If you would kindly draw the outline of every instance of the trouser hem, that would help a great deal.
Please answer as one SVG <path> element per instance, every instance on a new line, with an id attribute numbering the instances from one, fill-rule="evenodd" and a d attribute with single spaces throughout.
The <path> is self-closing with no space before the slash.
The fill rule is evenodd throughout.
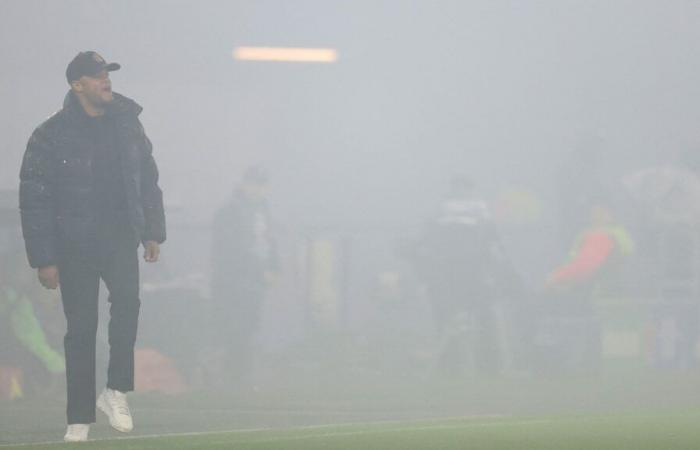
<path id="1" fill-rule="evenodd" d="M 117 384 L 107 383 L 106 387 L 109 389 L 118 391 L 124 393 L 130 392 L 134 391 L 134 386 L 132 385 L 128 386 L 122 385 Z"/>
<path id="2" fill-rule="evenodd" d="M 91 424 L 96 423 L 96 416 L 94 415 L 86 418 L 84 417 L 77 417 L 69 418 L 67 419 L 67 423 L 68 425 L 81 424 Z"/>

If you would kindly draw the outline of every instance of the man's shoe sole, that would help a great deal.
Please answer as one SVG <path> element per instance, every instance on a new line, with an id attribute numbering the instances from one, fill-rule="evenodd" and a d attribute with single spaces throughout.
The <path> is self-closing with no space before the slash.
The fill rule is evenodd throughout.
<path id="1" fill-rule="evenodd" d="M 113 423 L 113 416 L 109 413 L 110 409 L 104 400 L 102 395 L 100 395 L 97 401 L 97 407 L 108 417 L 110 425 L 112 428 L 120 432 L 125 433 L 131 432 L 134 428 L 128 429 L 122 428 L 118 426 Z"/>

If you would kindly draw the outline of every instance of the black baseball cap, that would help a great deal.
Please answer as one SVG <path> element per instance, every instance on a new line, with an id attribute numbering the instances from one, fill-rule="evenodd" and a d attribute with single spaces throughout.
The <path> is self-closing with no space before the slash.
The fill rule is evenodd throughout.
<path id="1" fill-rule="evenodd" d="M 103 70 L 111 71 L 115 71 L 121 68 L 120 64 L 116 63 L 107 63 L 104 58 L 94 51 L 79 52 L 68 65 L 66 71 L 66 77 L 69 84 L 73 81 L 80 79 L 83 76 L 93 76 Z"/>

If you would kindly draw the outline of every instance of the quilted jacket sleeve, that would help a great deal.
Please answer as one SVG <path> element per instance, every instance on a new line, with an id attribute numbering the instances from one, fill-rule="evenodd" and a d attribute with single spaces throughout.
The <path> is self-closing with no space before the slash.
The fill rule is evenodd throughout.
<path id="1" fill-rule="evenodd" d="M 163 195 L 158 183 L 159 175 L 157 166 L 152 154 L 152 144 L 141 127 L 143 142 L 143 148 L 141 170 L 141 188 L 143 207 L 145 222 L 145 233 L 143 237 L 144 242 L 151 240 L 162 244 L 166 239 L 166 226 L 163 202 Z"/>
<path id="2" fill-rule="evenodd" d="M 28 143 L 24 156 L 20 173 L 19 202 L 23 234 L 29 263 L 34 268 L 52 265 L 56 263 L 55 230 L 55 219 L 52 206 L 52 164 L 51 145 L 47 132 L 39 128 L 32 135 Z"/>

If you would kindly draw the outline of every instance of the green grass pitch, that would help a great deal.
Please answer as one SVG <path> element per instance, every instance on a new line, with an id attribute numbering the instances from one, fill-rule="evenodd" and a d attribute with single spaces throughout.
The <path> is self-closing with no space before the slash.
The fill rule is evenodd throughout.
<path id="1" fill-rule="evenodd" d="M 194 449 L 317 450 L 326 449 L 429 450 L 473 449 L 490 450 L 572 450 L 576 449 L 665 450 L 697 450 L 700 446 L 700 411 L 694 411 L 649 415 L 639 414 L 579 415 L 550 417 L 480 418 L 451 419 L 346 425 L 334 425 L 286 429 L 199 433 L 180 435 L 107 439 L 83 444 L 46 444 L 0 447 L 4 450 L 9 449 L 38 450 L 66 448 L 95 449 L 138 449 L 149 450 L 172 449 Z"/>

